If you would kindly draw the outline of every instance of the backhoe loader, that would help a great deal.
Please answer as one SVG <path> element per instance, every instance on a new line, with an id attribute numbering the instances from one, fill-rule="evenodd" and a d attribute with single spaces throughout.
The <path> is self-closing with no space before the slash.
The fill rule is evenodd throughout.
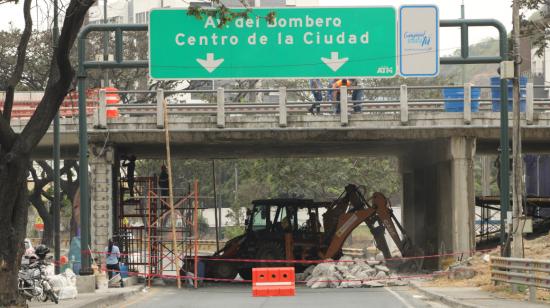
<path id="1" fill-rule="evenodd" d="M 375 192 L 367 201 L 357 185 L 349 184 L 339 198 L 331 202 L 315 202 L 310 199 L 276 199 L 256 200 L 252 202 L 252 209 L 247 212 L 245 233 L 227 242 L 225 246 L 214 254 L 210 259 L 206 257 L 206 273 L 208 277 L 230 279 L 235 278 L 238 272 L 243 279 L 250 279 L 252 267 L 281 266 L 295 266 L 298 272 L 311 264 L 298 262 L 302 260 L 339 259 L 342 255 L 342 246 L 347 238 L 360 224 L 365 223 L 373 235 L 376 246 L 383 254 L 385 258 L 392 258 L 384 233 L 387 231 L 403 257 L 413 256 L 415 252 L 412 244 L 394 215 L 388 199 L 381 192 Z M 226 261 L 220 259 L 256 259 L 258 262 L 240 262 Z M 279 262 L 268 262 L 275 260 L 289 260 L 288 264 Z M 323 212 L 323 225 L 319 220 L 319 215 Z M 415 267 L 419 268 L 421 264 L 415 263 Z"/>

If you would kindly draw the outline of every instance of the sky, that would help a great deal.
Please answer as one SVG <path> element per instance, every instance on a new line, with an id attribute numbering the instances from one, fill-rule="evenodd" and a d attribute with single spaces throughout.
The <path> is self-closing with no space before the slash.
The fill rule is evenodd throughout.
<path id="1" fill-rule="evenodd" d="M 512 27 L 511 22 L 512 16 L 511 4 L 512 0 L 339 0 L 318 0 L 321 6 L 392 6 L 398 7 L 405 4 L 436 4 L 439 8 L 441 19 L 457 19 L 461 17 L 460 4 L 464 1 L 465 7 L 465 16 L 469 19 L 486 19 L 488 18 L 500 20 L 507 28 L 510 31 Z M 10 21 L 16 27 L 23 28 L 22 5 L 22 0 L 18 5 L 8 4 L 0 5 L 0 30 L 5 30 L 9 28 Z M 460 33 L 458 29 L 452 30 L 447 28 L 440 31 L 440 50 L 442 55 L 448 54 L 460 47 Z M 497 38 L 498 34 L 495 29 L 483 27 L 475 29 L 470 31 L 470 43 L 473 44 L 491 37 Z M 36 16 L 36 11 L 33 11 L 33 16 Z M 37 0 L 39 3 L 45 0 Z"/>

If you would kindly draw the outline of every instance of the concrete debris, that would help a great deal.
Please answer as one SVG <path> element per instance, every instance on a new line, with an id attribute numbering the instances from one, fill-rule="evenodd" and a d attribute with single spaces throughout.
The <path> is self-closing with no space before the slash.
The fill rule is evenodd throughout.
<path id="1" fill-rule="evenodd" d="M 458 280 L 470 279 L 474 277 L 477 273 L 475 270 L 469 267 L 465 266 L 458 266 L 460 267 L 455 267 L 450 270 L 449 275 L 449 279 Z"/>
<path id="2" fill-rule="evenodd" d="M 372 281 L 363 281 L 362 286 L 369 287 L 384 287 L 384 284 L 374 280 Z"/>
<path id="3" fill-rule="evenodd" d="M 491 257 L 489 254 L 485 254 L 482 256 L 482 260 L 486 263 L 490 263 Z"/>
<path id="4" fill-rule="evenodd" d="M 373 258 L 366 261 L 368 265 L 373 266 L 378 265 L 382 262 L 380 261 L 375 260 L 373 259 Z"/>
<path id="5" fill-rule="evenodd" d="M 303 273 L 304 275 L 304 280 L 311 275 L 316 266 L 315 265 L 311 265 L 305 269 Z"/>
<path id="6" fill-rule="evenodd" d="M 386 283 L 387 286 L 404 286 L 408 285 L 408 282 L 404 281 L 405 280 L 395 279 L 391 279 L 393 280 L 388 280 Z"/>
<path id="7" fill-rule="evenodd" d="M 382 271 L 378 271 L 375 276 L 376 279 L 383 279 L 387 278 L 387 276 L 386 272 Z"/>
<path id="8" fill-rule="evenodd" d="M 390 269 L 385 265 L 383 261 L 373 259 L 367 260 L 356 258 L 354 259 L 348 256 L 345 256 L 336 262 L 321 263 L 315 266 L 310 266 L 302 273 L 296 275 L 296 281 L 306 281 L 306 286 L 313 288 L 348 288 L 371 287 L 382 287 L 386 285 L 399 286 L 408 284 L 407 282 L 399 279 L 398 277 L 390 273 Z"/>
<path id="9" fill-rule="evenodd" d="M 296 282 L 305 281 L 305 279 L 307 276 L 303 273 L 296 273 L 295 276 L 295 280 Z"/>
<path id="10" fill-rule="evenodd" d="M 383 262 L 385 259 L 384 255 L 380 252 L 381 253 L 376 254 L 375 259 L 377 261 L 379 261 Z"/>
<path id="11" fill-rule="evenodd" d="M 390 272 L 389 268 L 384 265 L 379 265 L 375 266 L 375 269 L 378 271 L 383 271 L 381 272 L 389 273 Z"/>

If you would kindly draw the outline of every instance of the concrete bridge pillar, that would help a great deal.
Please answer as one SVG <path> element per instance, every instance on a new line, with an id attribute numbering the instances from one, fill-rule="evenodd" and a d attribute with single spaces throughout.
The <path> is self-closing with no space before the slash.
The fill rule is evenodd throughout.
<path id="1" fill-rule="evenodd" d="M 452 138 L 429 141 L 416 145 L 400 157 L 400 170 L 402 175 L 403 191 L 403 222 L 406 230 L 415 245 L 421 249 L 424 255 L 433 255 L 457 252 L 465 252 L 472 251 L 475 246 L 474 215 L 474 188 L 473 159 L 475 152 L 475 138 L 465 137 L 452 137 Z M 440 268 L 444 260 L 436 258 L 425 259 L 424 266 L 428 268 Z"/>
<path id="2" fill-rule="evenodd" d="M 453 250 L 457 252 L 472 252 L 475 248 L 475 198 L 474 173 L 475 138 L 455 137 L 450 140 L 451 169 L 451 193 L 453 228 Z"/>
<path id="3" fill-rule="evenodd" d="M 113 179 L 114 149 L 110 146 L 105 146 L 102 144 L 93 144 L 89 146 L 90 150 L 90 155 L 89 159 L 90 171 L 91 213 L 91 251 L 103 251 L 108 244 L 108 240 L 112 235 L 112 222 L 113 186 L 112 188 Z"/>

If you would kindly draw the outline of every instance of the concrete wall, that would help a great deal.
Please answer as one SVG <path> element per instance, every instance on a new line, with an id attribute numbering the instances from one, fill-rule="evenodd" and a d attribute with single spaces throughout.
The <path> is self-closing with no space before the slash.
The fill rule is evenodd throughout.
<path id="1" fill-rule="evenodd" d="M 405 229 L 415 245 L 421 249 L 424 255 L 431 255 L 455 252 L 468 252 L 473 250 L 475 246 L 474 219 L 474 210 L 473 157 L 475 153 L 475 139 L 468 137 L 454 137 L 450 138 L 423 142 L 411 148 L 409 152 L 400 158 L 400 169 L 402 175 L 404 208 L 403 220 Z M 424 266 L 428 268 L 437 268 L 441 265 L 436 257 L 424 260 Z"/>

